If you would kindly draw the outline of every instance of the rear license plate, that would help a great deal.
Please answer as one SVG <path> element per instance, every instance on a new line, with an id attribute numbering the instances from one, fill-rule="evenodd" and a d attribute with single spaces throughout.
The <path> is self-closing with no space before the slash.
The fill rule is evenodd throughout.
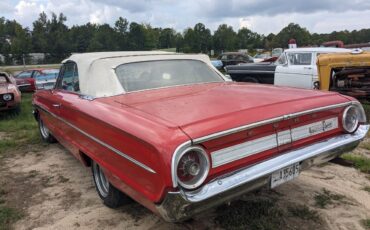
<path id="1" fill-rule="evenodd" d="M 273 188 L 282 184 L 295 178 L 299 175 L 300 169 L 300 165 L 299 163 L 295 163 L 295 164 L 289 166 L 272 173 L 271 178 L 271 188 Z"/>

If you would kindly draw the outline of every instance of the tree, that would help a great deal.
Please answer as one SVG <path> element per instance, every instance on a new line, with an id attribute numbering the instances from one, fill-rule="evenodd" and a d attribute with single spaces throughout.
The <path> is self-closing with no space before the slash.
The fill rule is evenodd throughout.
<path id="1" fill-rule="evenodd" d="M 212 38 L 210 30 L 205 27 L 203 23 L 197 23 L 192 30 L 192 28 L 185 30 L 184 34 L 184 38 L 183 42 L 184 46 L 183 52 L 207 53 L 211 49 L 212 45 Z"/>
<path id="2" fill-rule="evenodd" d="M 305 28 L 300 27 L 298 24 L 290 23 L 287 27 L 283 28 L 274 38 L 272 43 L 274 47 L 280 47 L 287 48 L 288 46 L 288 41 L 292 38 L 296 40 L 299 46 L 303 46 L 310 45 L 311 41 L 311 36 L 307 29 Z"/>
<path id="3" fill-rule="evenodd" d="M 221 24 L 215 32 L 213 38 L 214 45 L 214 49 L 218 52 L 229 51 L 233 51 L 241 46 L 237 47 L 238 41 L 237 35 L 231 26 L 225 25 L 227 24 Z"/>

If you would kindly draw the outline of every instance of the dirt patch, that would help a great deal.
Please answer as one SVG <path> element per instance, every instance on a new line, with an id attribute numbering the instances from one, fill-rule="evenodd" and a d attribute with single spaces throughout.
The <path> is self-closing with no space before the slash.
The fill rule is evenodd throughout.
<path id="1" fill-rule="evenodd" d="M 219 220 L 233 214 L 227 212 L 238 209 L 248 211 L 248 207 L 252 207 L 250 201 L 263 200 L 267 213 L 261 210 L 262 219 L 269 215 L 269 204 L 273 205 L 272 214 L 276 214 L 275 225 L 271 227 L 282 226 L 286 229 L 310 229 L 364 229 L 361 221 L 370 217 L 370 193 L 362 189 L 370 185 L 370 181 L 365 174 L 354 169 L 335 164 L 329 163 L 322 167 L 317 167 L 302 173 L 300 177 L 271 191 L 262 191 L 246 195 L 242 200 L 202 214 L 193 220 L 180 224 L 173 224 L 167 223 L 137 203 L 133 203 L 116 210 L 110 209 L 104 206 L 96 193 L 89 168 L 85 168 L 69 153 L 61 145 L 56 144 L 36 149 L 31 148 L 20 150 L 16 153 L 7 154 L 6 158 L 2 159 L 0 171 L 1 175 L 0 184 L 6 193 L 6 202 L 22 211 L 23 218 L 15 223 L 14 229 L 176 229 L 213 229 L 232 228 L 232 225 L 223 225 Z M 315 195 L 322 193 L 323 189 L 345 197 L 345 203 L 340 200 L 322 208 L 318 207 L 315 202 Z M 251 227 L 246 221 L 245 228 Z M 281 213 L 283 220 L 279 219 Z M 239 219 L 244 217 L 240 214 Z M 270 229 L 266 227 L 260 229 Z"/>

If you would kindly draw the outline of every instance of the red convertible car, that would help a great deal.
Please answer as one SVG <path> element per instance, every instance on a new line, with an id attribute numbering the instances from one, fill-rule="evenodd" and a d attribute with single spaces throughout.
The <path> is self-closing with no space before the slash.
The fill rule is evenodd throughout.
<path id="1" fill-rule="evenodd" d="M 250 191 L 266 185 L 273 188 L 298 176 L 301 171 L 318 164 L 329 161 L 343 153 L 354 149 L 365 136 L 369 128 L 362 105 L 353 98 L 335 93 L 247 83 L 229 82 L 214 68 L 207 55 L 192 55 L 161 52 L 110 52 L 75 54 L 64 60 L 54 90 L 38 90 L 33 97 L 34 112 L 43 139 L 48 142 L 58 141 L 86 166 L 91 166 L 98 195 L 108 207 L 117 207 L 131 198 L 169 221 L 182 221 L 210 208 L 237 198 Z"/>

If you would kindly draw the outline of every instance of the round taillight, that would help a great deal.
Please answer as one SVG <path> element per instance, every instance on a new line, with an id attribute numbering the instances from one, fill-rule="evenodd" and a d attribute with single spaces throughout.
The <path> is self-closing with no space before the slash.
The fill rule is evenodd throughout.
<path id="1" fill-rule="evenodd" d="M 353 106 L 348 106 L 344 111 L 342 120 L 342 124 L 345 131 L 349 133 L 352 133 L 356 131 L 358 127 L 360 118 L 361 116 L 361 111 L 359 111 L 358 107 L 351 105 Z"/>
<path id="2" fill-rule="evenodd" d="M 210 165 L 209 160 L 206 153 L 202 148 L 198 147 L 190 147 L 183 152 L 178 159 L 176 171 L 177 177 L 178 182 L 180 186 L 186 189 L 194 189 L 198 187 L 203 183 L 206 178 L 208 174 Z"/>

